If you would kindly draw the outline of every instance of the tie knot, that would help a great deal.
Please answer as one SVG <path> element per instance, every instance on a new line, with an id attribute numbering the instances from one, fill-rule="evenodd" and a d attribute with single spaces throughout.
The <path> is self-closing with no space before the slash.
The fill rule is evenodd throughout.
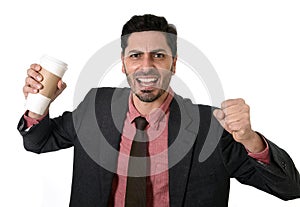
<path id="1" fill-rule="evenodd" d="M 139 116 L 140 117 L 135 118 L 134 123 L 135 121 L 136 128 L 140 130 L 144 130 L 148 124 L 147 120 L 143 117 Z"/>

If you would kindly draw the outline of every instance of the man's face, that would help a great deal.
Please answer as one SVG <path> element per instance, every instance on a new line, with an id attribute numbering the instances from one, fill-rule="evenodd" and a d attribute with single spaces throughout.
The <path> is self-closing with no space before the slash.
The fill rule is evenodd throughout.
<path id="1" fill-rule="evenodd" d="M 127 75 L 127 79 L 133 93 L 143 102 L 152 102 L 156 100 L 166 91 L 169 86 L 172 74 L 175 74 L 176 58 L 172 58 L 172 53 L 170 48 L 167 43 L 164 33 L 156 31 L 147 31 L 143 32 L 131 33 L 128 39 L 128 44 L 122 56 L 122 71 Z"/>

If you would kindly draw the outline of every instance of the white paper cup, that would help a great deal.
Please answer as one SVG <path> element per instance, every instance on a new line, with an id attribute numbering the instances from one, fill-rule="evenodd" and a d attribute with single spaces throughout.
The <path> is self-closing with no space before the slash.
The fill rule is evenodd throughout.
<path id="1" fill-rule="evenodd" d="M 30 111 L 38 114 L 43 115 L 48 107 L 54 94 L 57 89 L 57 85 L 58 81 L 62 78 L 67 69 L 67 64 L 59 60 L 47 55 L 43 55 L 40 60 L 40 64 L 42 67 L 41 71 L 39 71 L 42 76 L 43 76 L 43 81 L 42 79 L 41 83 L 44 87 L 38 91 L 40 92 L 36 94 L 28 94 L 28 96 L 26 102 L 26 108 Z"/>

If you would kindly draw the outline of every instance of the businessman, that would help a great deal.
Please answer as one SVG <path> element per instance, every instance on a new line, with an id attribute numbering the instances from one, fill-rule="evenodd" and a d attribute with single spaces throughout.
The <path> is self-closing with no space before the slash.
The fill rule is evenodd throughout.
<path id="1" fill-rule="evenodd" d="M 147 14 L 140 16 L 134 16 L 123 26 L 121 38 L 121 49 L 122 71 L 126 76 L 130 88 L 92 88 L 74 112 L 66 112 L 54 119 L 49 119 L 49 110 L 42 116 L 26 110 L 18 125 L 18 129 L 23 137 L 25 149 L 36 153 L 42 153 L 74 147 L 74 159 L 72 189 L 70 203 L 71 207 L 122 206 L 153 206 L 174 207 L 185 206 L 226 207 L 228 202 L 230 178 L 235 178 L 242 183 L 253 186 L 284 200 L 294 199 L 300 197 L 300 178 L 297 170 L 288 154 L 262 135 L 251 128 L 249 107 L 242 98 L 223 101 L 220 108 L 196 104 L 176 94 L 168 84 L 176 72 L 177 52 L 177 32 L 175 27 L 169 24 L 165 18 Z M 26 98 L 29 93 L 37 93 L 42 87 L 41 65 L 32 64 L 28 70 L 23 92 Z M 205 142 L 214 143 L 217 139 L 216 148 L 205 161 L 199 162 L 199 155 Z M 66 84 L 59 80 L 56 93 L 52 101 L 66 88 Z"/>

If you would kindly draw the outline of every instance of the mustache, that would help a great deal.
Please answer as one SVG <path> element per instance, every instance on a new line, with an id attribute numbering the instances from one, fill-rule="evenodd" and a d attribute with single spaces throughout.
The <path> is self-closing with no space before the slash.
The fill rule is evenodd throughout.
<path id="1" fill-rule="evenodd" d="M 149 69 L 143 69 L 136 71 L 133 75 L 133 77 L 146 76 L 155 76 L 160 77 L 160 75 L 157 69 L 151 68 Z"/>

